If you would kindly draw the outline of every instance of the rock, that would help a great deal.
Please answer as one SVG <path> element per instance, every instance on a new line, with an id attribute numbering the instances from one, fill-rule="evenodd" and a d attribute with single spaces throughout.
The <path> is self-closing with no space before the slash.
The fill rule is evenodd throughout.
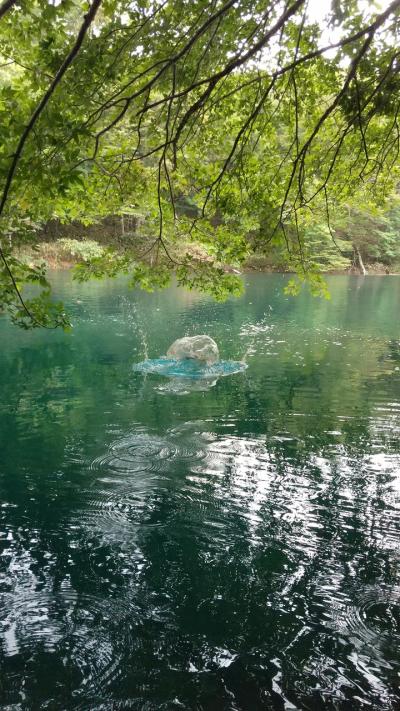
<path id="1" fill-rule="evenodd" d="M 206 335 L 199 335 L 191 337 L 184 337 L 175 341 L 170 347 L 167 352 L 167 357 L 178 360 L 191 359 L 196 359 L 205 364 L 210 365 L 219 362 L 219 353 L 217 344 L 212 338 Z"/>

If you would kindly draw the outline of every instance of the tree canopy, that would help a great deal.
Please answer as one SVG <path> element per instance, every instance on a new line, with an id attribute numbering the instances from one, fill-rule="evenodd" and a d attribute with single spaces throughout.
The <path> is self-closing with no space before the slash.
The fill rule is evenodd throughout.
<path id="1" fill-rule="evenodd" d="M 50 219 L 95 221 L 108 214 L 140 214 L 149 242 L 141 255 L 107 253 L 80 268 L 79 278 L 128 272 L 132 283 L 148 287 L 165 285 L 174 273 L 180 284 L 207 289 L 218 298 L 239 290 L 238 278 L 220 268 L 222 263 L 238 265 L 255 245 L 260 252 L 279 246 L 301 281 L 307 278 L 314 289 L 324 288 L 310 250 L 316 225 L 323 224 L 336 250 L 340 252 L 335 227 L 349 208 L 380 210 L 395 190 L 399 180 L 400 42 L 400 0 L 381 5 L 354 0 L 333 0 L 323 21 L 313 15 L 313 4 L 303 0 L 283 1 L 226 0 L 91 0 L 7 0 L 0 5 L 0 206 L 1 234 L 0 305 L 22 327 L 68 325 L 61 305 L 53 303 L 44 268 L 27 266 L 16 257 L 15 246 L 34 237 L 36 225 Z M 190 252 L 177 260 L 173 247 L 178 240 L 202 245 L 209 258 L 198 259 Z M 25 286 L 38 283 L 41 291 L 25 295 Z"/>

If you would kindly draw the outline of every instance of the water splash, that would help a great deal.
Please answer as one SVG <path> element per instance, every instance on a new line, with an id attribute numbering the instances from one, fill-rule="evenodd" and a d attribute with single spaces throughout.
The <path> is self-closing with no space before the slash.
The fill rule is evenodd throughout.
<path id="1" fill-rule="evenodd" d="M 153 373 L 175 378 L 186 378 L 192 380 L 212 380 L 237 373 L 242 372 L 247 368 L 246 364 L 240 361 L 221 361 L 212 365 L 205 365 L 194 359 L 176 360 L 163 357 L 155 359 L 149 359 L 134 365 L 134 370 L 143 373 Z"/>

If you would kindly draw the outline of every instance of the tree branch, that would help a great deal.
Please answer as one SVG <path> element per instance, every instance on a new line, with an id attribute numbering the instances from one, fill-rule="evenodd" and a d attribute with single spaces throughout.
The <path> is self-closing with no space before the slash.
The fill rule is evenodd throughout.
<path id="1" fill-rule="evenodd" d="M 64 60 L 51 83 L 34 111 L 20 138 L 10 166 L 0 200 L 0 217 L 2 216 L 19 161 L 23 152 L 26 141 L 35 124 L 49 101 L 59 83 L 79 52 L 88 29 L 94 19 L 102 0 L 94 0 L 88 12 L 85 16 L 74 45 Z M 9 276 L 18 298 L 26 314 L 33 322 L 37 324 L 36 320 L 27 307 L 14 278 L 3 250 L 0 245 L 0 257 Z M 11 6 L 10 1 L 7 5 Z"/>
<path id="2" fill-rule="evenodd" d="M 0 19 L 16 4 L 17 0 L 4 0 L 4 1 L 0 6 Z"/>

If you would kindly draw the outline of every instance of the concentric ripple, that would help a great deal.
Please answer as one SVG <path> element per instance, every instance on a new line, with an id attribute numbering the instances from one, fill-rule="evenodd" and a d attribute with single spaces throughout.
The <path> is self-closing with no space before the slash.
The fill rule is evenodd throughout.
<path id="1" fill-rule="evenodd" d="M 389 642 L 400 645 L 400 588 L 396 586 L 386 589 L 375 586 L 370 586 L 363 591 L 358 590 L 356 594 L 356 604 L 346 606 L 340 617 L 339 629 L 358 641 L 358 646 L 367 646 L 373 652 L 377 652 L 383 645 Z"/>
<path id="2" fill-rule="evenodd" d="M 90 468 L 95 469 L 106 470 L 121 474 L 126 472 L 131 473 L 143 471 L 160 471 L 163 467 L 163 461 L 174 458 L 177 452 L 176 448 L 172 447 L 165 441 L 141 432 L 137 432 L 111 444 L 107 453 L 97 458 L 92 463 Z"/>
<path id="3" fill-rule="evenodd" d="M 155 492 L 173 486 L 176 478 L 181 473 L 183 477 L 198 466 L 209 456 L 207 444 L 198 434 L 192 434 L 185 425 L 183 428 L 173 428 L 163 437 L 142 428 L 137 428 L 128 434 L 111 442 L 106 452 L 89 463 L 89 470 L 94 477 L 89 488 L 83 493 L 84 506 L 74 518 L 74 527 L 91 535 L 98 533 L 110 543 L 132 538 L 140 525 L 148 522 L 154 512 L 157 501 L 154 497 Z"/>
<path id="4" fill-rule="evenodd" d="M 7 582 L 8 592 L 0 594 L 0 639 L 2 643 L 0 658 L 4 662 L 17 658 L 21 668 L 20 686 L 33 687 L 37 681 L 32 675 L 32 664 L 40 675 L 41 666 L 53 658 L 60 658 L 64 666 L 68 665 L 75 682 L 75 697 L 99 691 L 103 693 L 120 675 L 124 648 L 129 645 L 133 627 L 138 614 L 127 589 L 105 598 L 96 594 L 77 593 L 72 584 L 71 578 L 68 574 L 55 590 L 49 570 L 53 562 L 49 555 L 47 565 L 39 578 L 35 573 L 36 566 L 31 554 L 19 546 L 11 546 L 7 551 L 10 561 L 10 572 Z M 9 687 L 5 677 L 1 688 L 3 692 Z M 49 689 L 54 684 L 49 679 Z"/>
<path id="5" fill-rule="evenodd" d="M 160 472 L 167 469 L 171 460 L 185 461 L 193 463 L 200 461 L 206 454 L 194 437 L 192 441 L 185 436 L 184 441 L 176 431 L 168 437 L 160 437 L 142 429 L 138 429 L 133 432 L 111 443 L 106 454 L 94 459 L 90 466 L 92 470 L 107 471 L 122 475 L 129 473 L 134 474 L 138 472 Z"/>

